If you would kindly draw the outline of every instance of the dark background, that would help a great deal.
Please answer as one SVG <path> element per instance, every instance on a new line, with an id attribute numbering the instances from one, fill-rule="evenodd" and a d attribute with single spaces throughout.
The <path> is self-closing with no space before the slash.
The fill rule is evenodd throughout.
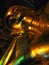
<path id="1" fill-rule="evenodd" d="M 31 7 L 30 8 L 37 11 L 41 9 L 42 7 L 44 9 L 46 5 L 49 0 L 0 0 L 0 17 L 3 17 L 8 8 L 14 5 L 22 5 L 27 7 Z"/>

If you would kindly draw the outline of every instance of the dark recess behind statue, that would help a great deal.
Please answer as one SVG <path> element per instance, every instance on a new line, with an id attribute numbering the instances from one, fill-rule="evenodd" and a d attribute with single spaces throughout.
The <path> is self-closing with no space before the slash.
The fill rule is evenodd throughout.
<path id="1" fill-rule="evenodd" d="M 44 9 L 48 1 L 49 0 L 1 0 L 0 3 L 0 17 L 3 17 L 5 13 L 8 9 L 10 7 L 14 5 L 22 5 L 28 7 L 29 7 L 34 10 L 38 11 L 40 9 Z"/>

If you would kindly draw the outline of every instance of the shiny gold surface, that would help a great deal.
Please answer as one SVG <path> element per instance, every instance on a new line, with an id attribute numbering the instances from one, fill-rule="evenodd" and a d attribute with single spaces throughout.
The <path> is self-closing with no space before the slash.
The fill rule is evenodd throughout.
<path id="1" fill-rule="evenodd" d="M 12 46 L 9 46 L 7 53 L 4 55 L 3 56 L 2 60 L 1 58 L 2 61 L 0 62 L 4 64 L 2 65 L 6 65 L 11 58 L 13 51 L 15 51 L 14 55 L 15 53 L 14 59 L 12 59 L 11 63 L 13 64 L 15 61 L 16 60 L 21 56 L 24 55 L 26 59 L 26 55 L 28 54 L 29 56 L 27 57 L 33 57 L 31 58 L 42 56 L 43 59 L 45 55 L 46 56 L 47 56 L 48 59 L 49 55 L 48 57 L 49 54 L 49 44 L 47 44 L 47 40 L 45 44 L 45 42 L 41 43 L 41 42 L 42 41 L 38 42 L 39 41 L 39 37 L 43 35 L 41 34 L 45 35 L 43 33 L 46 32 L 48 32 L 49 30 L 49 19 L 47 22 L 47 19 L 42 16 L 43 14 L 39 16 L 41 17 L 35 18 L 38 16 L 35 16 L 33 12 L 29 9 L 25 7 L 21 6 L 14 6 L 12 7 L 6 12 L 4 22 L 6 30 L 7 29 L 11 32 L 9 33 L 13 40 L 12 41 L 14 42 L 11 42 Z M 46 36 L 47 33 L 45 33 Z M 15 37 L 15 41 L 14 39 Z M 48 54 L 46 54 L 47 52 Z"/>
<path id="2" fill-rule="evenodd" d="M 39 54 L 40 55 L 47 53 L 45 52 L 48 52 L 49 54 L 49 45 L 45 45 L 47 46 L 42 46 L 32 49 L 31 50 L 31 56 L 33 57 L 37 57 L 35 56 Z"/>

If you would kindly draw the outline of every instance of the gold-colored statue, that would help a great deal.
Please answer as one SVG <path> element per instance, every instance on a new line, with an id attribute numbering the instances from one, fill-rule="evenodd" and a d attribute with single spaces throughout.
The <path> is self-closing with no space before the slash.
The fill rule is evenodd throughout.
<path id="1" fill-rule="evenodd" d="M 34 58 L 38 58 L 38 57 L 43 59 L 49 57 L 49 42 L 44 43 L 46 42 L 40 42 L 43 41 L 39 39 L 43 37 L 40 36 L 45 35 L 42 33 L 49 31 L 49 24 L 47 20 L 48 19 L 43 18 L 43 14 L 39 16 L 37 16 L 36 12 L 31 10 L 31 9 L 28 8 L 23 6 L 14 6 L 10 8 L 9 8 L 5 15 L 4 22 L 4 27 L 9 30 L 9 36 L 12 37 L 12 42 L 8 44 L 10 44 L 8 48 L 2 58 L 0 62 L 0 65 L 18 65 L 18 61 L 17 60 L 20 58 L 21 58 L 19 61 L 22 60 L 23 60 L 30 57 Z M 46 32 L 45 34 L 47 34 Z M 10 42 L 10 39 L 9 40 Z"/>

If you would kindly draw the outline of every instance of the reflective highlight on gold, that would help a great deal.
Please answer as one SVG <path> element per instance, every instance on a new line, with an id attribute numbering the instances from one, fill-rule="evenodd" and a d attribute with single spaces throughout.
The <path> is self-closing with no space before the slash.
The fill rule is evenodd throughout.
<path id="1" fill-rule="evenodd" d="M 30 26 L 27 28 L 30 30 L 33 28 Z"/>
<path id="2" fill-rule="evenodd" d="M 21 22 L 17 24 L 16 23 L 11 26 L 15 29 L 20 29 L 21 27 Z"/>
<path id="3" fill-rule="evenodd" d="M 40 22 L 36 21 L 33 21 L 32 24 L 33 25 L 37 27 L 39 27 L 43 28 L 45 25 L 45 24 L 39 21 Z"/>
<path id="4" fill-rule="evenodd" d="M 20 12 L 17 16 L 18 19 L 21 15 L 21 14 Z"/>
<path id="5" fill-rule="evenodd" d="M 10 10 L 7 14 L 8 15 L 6 16 L 11 15 L 11 11 Z"/>
<path id="6" fill-rule="evenodd" d="M 16 38 L 13 43 L 10 44 L 13 44 L 11 48 L 11 49 L 10 48 L 10 46 L 9 49 L 11 50 L 9 52 L 8 53 L 7 57 L 5 58 L 4 65 L 6 65 L 10 58 L 13 52 L 15 46 Z"/>
<path id="7" fill-rule="evenodd" d="M 49 24 L 47 24 L 47 27 L 49 27 Z"/>
<path id="8" fill-rule="evenodd" d="M 33 25 L 37 25 L 37 22 L 35 21 L 32 22 Z M 38 24 L 39 26 L 39 21 Z"/>
<path id="9" fill-rule="evenodd" d="M 35 31 L 37 35 L 37 33 L 41 34 L 41 33 L 37 28 L 29 26 L 28 28 L 29 30 L 34 32 L 35 34 Z"/>
<path id="10" fill-rule="evenodd" d="M 44 54 L 49 51 L 49 46 L 43 46 L 33 49 L 31 49 L 31 57 L 36 57 L 39 53 L 39 55 Z"/>
<path id="11" fill-rule="evenodd" d="M 30 17 L 24 17 L 23 20 L 27 23 L 31 24 L 32 18 Z"/>

